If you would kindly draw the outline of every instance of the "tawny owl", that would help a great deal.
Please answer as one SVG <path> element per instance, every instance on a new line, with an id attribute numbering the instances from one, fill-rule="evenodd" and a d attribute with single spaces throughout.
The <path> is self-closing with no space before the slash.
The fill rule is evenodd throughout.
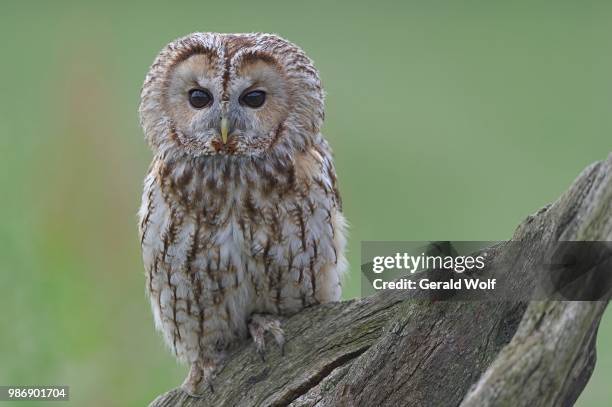
<path id="1" fill-rule="evenodd" d="M 209 386 L 222 360 L 223 350 L 251 334 L 260 353 L 265 350 L 264 336 L 268 331 L 282 348 L 284 339 L 278 316 L 290 315 L 312 304 L 338 300 L 341 294 L 341 278 L 345 268 L 345 226 L 330 148 L 320 132 L 324 116 L 323 94 L 318 73 L 311 61 L 297 46 L 277 36 L 268 34 L 238 34 L 194 33 L 170 43 L 160 53 L 152 65 L 142 88 L 140 111 L 141 124 L 154 156 L 145 180 L 140 216 L 140 234 L 148 291 L 156 325 L 177 357 L 192 367 L 182 387 L 192 395 L 201 393 Z"/>

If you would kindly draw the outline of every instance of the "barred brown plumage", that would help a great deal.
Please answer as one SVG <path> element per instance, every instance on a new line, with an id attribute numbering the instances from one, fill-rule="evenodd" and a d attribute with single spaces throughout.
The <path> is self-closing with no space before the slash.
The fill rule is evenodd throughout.
<path id="1" fill-rule="evenodd" d="M 264 351 L 266 330 L 282 345 L 284 341 L 278 317 L 292 314 L 312 304 L 338 300 L 341 293 L 341 278 L 345 268 L 345 226 L 330 147 L 319 131 L 323 120 L 323 93 L 317 71 L 310 60 L 298 47 L 275 35 L 195 33 L 172 42 L 161 51 L 146 77 L 141 96 L 140 115 L 145 137 L 154 152 L 154 158 L 144 182 L 139 226 L 147 286 L 156 325 L 178 358 L 192 366 L 183 388 L 191 394 L 198 394 L 210 385 L 228 347 L 251 335 L 260 351 Z M 195 108 L 189 104 L 188 93 L 192 88 L 202 88 L 209 92 L 214 100 L 207 107 Z M 242 106 L 240 96 L 255 89 L 265 93 L 265 101 L 261 107 Z"/>

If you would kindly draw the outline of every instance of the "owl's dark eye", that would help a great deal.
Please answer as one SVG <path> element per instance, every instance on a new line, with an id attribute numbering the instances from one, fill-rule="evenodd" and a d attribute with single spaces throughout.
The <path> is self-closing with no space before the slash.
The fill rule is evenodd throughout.
<path id="1" fill-rule="evenodd" d="M 241 103 L 252 108 L 257 108 L 263 105 L 265 101 L 266 97 L 266 93 L 261 90 L 255 90 L 249 92 L 245 94 L 241 97 Z"/>
<path id="2" fill-rule="evenodd" d="M 189 102 L 194 108 L 199 109 L 206 107 L 212 103 L 213 98 L 209 91 L 202 89 L 193 89 L 189 91 Z"/>

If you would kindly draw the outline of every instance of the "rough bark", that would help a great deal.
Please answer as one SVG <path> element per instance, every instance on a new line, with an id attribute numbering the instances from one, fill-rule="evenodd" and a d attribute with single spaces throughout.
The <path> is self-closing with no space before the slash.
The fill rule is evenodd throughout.
<path id="1" fill-rule="evenodd" d="M 277 348 L 272 348 L 265 362 L 261 361 L 252 344 L 245 343 L 229 355 L 226 365 L 215 381 L 215 392 L 198 399 L 189 397 L 179 389 L 171 390 L 151 402 L 152 407 L 181 406 L 487 406 L 566 406 L 573 404 L 588 381 L 595 364 L 595 342 L 598 325 L 610 297 L 591 302 L 549 301 L 525 302 L 475 301 L 468 302 L 413 300 L 409 291 L 380 292 L 370 297 L 312 307 L 284 321 L 287 343 L 285 356 L 281 357 Z M 518 285 L 526 270 L 558 241 L 612 241 L 612 155 L 605 161 L 596 163 L 585 169 L 567 191 L 554 203 L 529 216 L 516 230 L 513 239 L 534 242 L 518 256 L 503 244 L 488 249 L 490 259 L 508 262 L 511 255 Z"/>

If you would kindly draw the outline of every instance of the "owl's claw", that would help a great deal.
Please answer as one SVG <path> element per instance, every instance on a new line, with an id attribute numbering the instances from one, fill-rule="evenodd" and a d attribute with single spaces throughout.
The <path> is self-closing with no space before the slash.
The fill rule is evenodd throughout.
<path id="1" fill-rule="evenodd" d="M 259 355 L 262 363 L 265 363 L 266 359 L 265 358 L 265 348 L 263 348 L 257 347 L 257 352 Z"/>
<path id="2" fill-rule="evenodd" d="M 204 396 L 203 392 L 202 394 L 200 394 L 191 392 L 187 390 L 183 387 L 182 386 L 182 390 L 190 397 L 195 398 L 203 398 Z"/>
<path id="3" fill-rule="evenodd" d="M 208 364 L 204 364 L 196 362 L 191 365 L 190 371 L 187 377 L 181 386 L 182 390 L 191 397 L 198 398 L 204 397 L 204 392 L 201 390 L 202 386 L 209 389 L 210 393 L 214 393 L 213 380 L 215 376 L 215 369 L 214 365 Z"/>
<path id="4" fill-rule="evenodd" d="M 280 348 L 281 355 L 284 356 L 285 341 L 284 336 L 284 332 L 281 327 L 280 321 L 272 316 L 261 314 L 253 314 L 248 325 L 249 331 L 255 343 L 256 349 L 262 361 L 265 362 L 265 355 L 266 351 L 265 342 L 265 335 L 267 331 L 274 337 L 275 341 Z"/>

